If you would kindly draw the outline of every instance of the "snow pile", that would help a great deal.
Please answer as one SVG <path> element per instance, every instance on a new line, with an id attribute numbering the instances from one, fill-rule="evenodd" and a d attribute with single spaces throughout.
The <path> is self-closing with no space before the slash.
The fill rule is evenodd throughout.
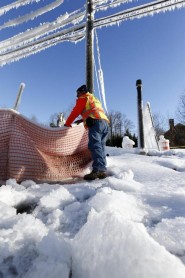
<path id="1" fill-rule="evenodd" d="M 155 152 L 155 156 L 142 156 L 137 154 L 135 150 L 127 152 L 120 148 L 110 148 L 106 150 L 109 154 L 108 161 L 108 169 L 111 175 L 105 179 L 88 182 L 80 180 L 70 184 L 38 184 L 29 180 L 17 184 L 15 180 L 10 180 L 0 187 L 0 277 L 49 278 L 64 278 L 68 277 L 79 278 L 110 278 L 114 277 L 137 278 L 165 278 L 185 278 L 185 212 L 184 208 L 185 198 L 185 187 L 184 183 L 185 173 L 185 151 L 181 150 L 162 152 Z"/>

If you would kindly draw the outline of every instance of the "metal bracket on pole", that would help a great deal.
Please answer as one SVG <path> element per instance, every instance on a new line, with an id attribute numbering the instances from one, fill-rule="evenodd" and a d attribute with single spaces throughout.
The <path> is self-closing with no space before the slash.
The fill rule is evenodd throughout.
<path id="1" fill-rule="evenodd" d="M 18 111 L 18 109 L 21 99 L 22 93 L 25 87 L 25 84 L 23 83 L 21 83 L 20 86 L 16 101 L 13 109 L 17 111 Z"/>
<path id="2" fill-rule="evenodd" d="M 139 153 L 145 154 L 144 147 L 145 149 L 144 135 L 143 118 L 143 112 L 142 95 L 142 79 L 141 81 L 140 79 L 136 81 L 137 92 L 138 108 L 138 133 L 139 131 L 138 138 L 138 147 L 142 149 L 143 150 Z"/>

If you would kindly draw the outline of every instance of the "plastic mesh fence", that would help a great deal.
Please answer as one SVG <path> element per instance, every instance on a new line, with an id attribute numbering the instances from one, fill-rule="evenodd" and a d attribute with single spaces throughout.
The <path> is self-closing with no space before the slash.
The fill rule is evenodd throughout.
<path id="1" fill-rule="evenodd" d="M 79 176 L 87 166 L 91 160 L 91 156 L 88 147 L 88 135 L 82 124 L 71 128 L 46 128 L 34 123 L 12 110 L 0 109 L 0 180 L 2 181 L 11 178 L 15 178 L 18 182 L 30 179 L 36 181 L 58 181 Z"/>

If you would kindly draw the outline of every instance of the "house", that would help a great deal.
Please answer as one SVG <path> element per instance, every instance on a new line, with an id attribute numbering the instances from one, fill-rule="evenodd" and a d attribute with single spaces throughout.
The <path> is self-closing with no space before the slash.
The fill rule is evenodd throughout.
<path id="1" fill-rule="evenodd" d="M 174 119 L 169 119 L 169 123 L 170 129 L 164 133 L 164 136 L 165 138 L 170 140 L 170 147 L 185 147 L 185 125 L 179 123 L 176 125 L 174 125 Z"/>

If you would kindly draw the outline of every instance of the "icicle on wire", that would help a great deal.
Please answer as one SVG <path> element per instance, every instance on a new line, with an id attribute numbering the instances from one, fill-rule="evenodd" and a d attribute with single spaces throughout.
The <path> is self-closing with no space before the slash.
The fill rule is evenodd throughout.
<path id="1" fill-rule="evenodd" d="M 98 28 L 104 26 L 108 26 L 116 24 L 118 24 L 123 21 L 130 19 L 134 19 L 137 18 L 139 19 L 145 16 L 153 15 L 157 13 L 169 11 L 173 10 L 176 8 L 181 8 L 185 7 L 185 0 L 161 0 L 163 1 L 158 1 L 152 2 L 148 4 L 142 5 L 132 8 L 123 11 L 115 14 L 113 15 L 98 19 L 94 21 L 94 28 Z"/>
<path id="2" fill-rule="evenodd" d="M 98 11 L 107 10 L 109 8 L 114 8 L 120 6 L 122 4 L 128 3 L 129 2 L 133 2 L 133 0 L 114 0 L 116 1 L 112 1 L 110 2 L 112 3 L 106 4 L 107 2 L 102 1 L 101 5 L 103 6 L 95 6 L 95 10 Z"/>
<path id="3" fill-rule="evenodd" d="M 94 64 L 96 78 L 98 90 L 100 101 L 103 102 L 101 93 L 100 92 L 100 87 L 98 75 L 97 71 L 96 62 Z M 94 60 L 95 62 L 95 57 Z"/>
<path id="4" fill-rule="evenodd" d="M 105 109 L 108 115 L 108 111 L 106 102 L 105 91 L 104 80 L 103 73 L 101 65 L 100 56 L 100 52 L 99 47 L 98 38 L 96 30 L 95 30 L 96 46 L 97 47 L 98 61 L 99 68 L 98 72 L 99 80 L 101 91 L 102 98 L 103 100 L 103 104 Z"/>
<path id="5" fill-rule="evenodd" d="M 0 56 L 0 66 L 3 66 L 12 62 L 14 62 L 27 57 L 31 55 L 35 54 L 44 50 L 59 43 L 66 41 L 77 42 L 83 39 L 84 39 L 85 33 L 85 31 L 84 30 L 80 30 L 82 31 L 72 32 L 70 34 L 59 37 L 59 36 L 55 38 L 48 40 L 39 42 L 36 46 L 36 44 L 33 44 L 24 48 L 25 49 L 19 49 L 11 53 L 5 54 Z"/>
<path id="6" fill-rule="evenodd" d="M 13 9 L 16 9 L 22 6 L 29 4 L 33 2 L 38 2 L 42 0 L 19 0 L 15 2 L 8 5 L 4 6 L 0 8 L 0 16 L 4 14 Z"/>
<path id="7" fill-rule="evenodd" d="M 31 43 L 37 40 L 41 37 L 45 37 L 43 36 L 48 34 L 64 27 L 69 24 L 78 22 L 78 23 L 83 20 L 85 16 L 85 12 L 83 12 L 76 15 L 76 14 L 71 17 L 67 14 L 64 15 L 59 17 L 56 21 L 50 23 L 46 23 L 40 26 L 30 30 L 25 31 L 25 32 L 10 38 L 10 39 L 5 40 L 0 42 L 0 54 L 2 54 L 8 51 L 14 50 L 19 47 L 23 46 L 28 43 Z"/>
<path id="8" fill-rule="evenodd" d="M 43 44 L 49 45 L 53 45 L 53 41 L 55 44 L 55 41 L 65 41 L 67 40 L 75 42 L 79 41 L 79 38 L 75 39 L 76 34 L 80 34 L 80 37 L 84 37 L 85 35 L 85 24 L 81 24 L 80 26 L 66 29 L 57 33 L 51 35 L 36 41 L 29 43 L 18 48 L 13 51 L 6 52 L 5 54 L 0 55 L 0 63 L 1 65 L 5 58 L 5 57 L 18 53 L 22 51 L 24 52 L 30 49 L 36 49 L 41 45 L 45 45 Z"/>
<path id="9" fill-rule="evenodd" d="M 176 8 L 181 8 L 185 6 L 185 0 L 175 0 L 175 2 L 172 0 L 164 0 L 162 1 L 154 2 L 129 9 L 126 10 L 120 13 L 114 14 L 114 15 L 99 19 L 94 21 L 94 28 L 98 28 L 104 26 L 109 26 L 114 24 L 118 24 L 123 21 L 129 19 L 140 18 L 144 16 L 152 15 L 156 13 L 167 11 L 170 11 Z M 54 34 L 53 36 L 54 37 L 48 36 L 44 38 L 44 42 L 47 46 L 48 47 L 54 44 L 56 42 L 52 43 L 51 42 L 52 40 L 61 41 L 67 40 L 63 38 L 65 32 L 68 32 L 69 29 Z M 25 42 L 24 40 L 27 34 L 26 31 L 21 38 L 19 35 L 20 42 L 22 39 L 22 45 L 16 46 L 14 45 L 15 50 L 10 51 L 12 52 L 12 53 L 22 49 L 29 49 L 30 45 L 25 46 Z M 10 49 L 10 45 L 14 43 L 16 36 L 8 40 L 1 42 L 0 46 L 3 51 L 7 51 L 5 44 L 7 43 Z M 38 39 L 35 43 L 36 38 L 36 34 L 32 40 L 30 33 L 28 36 L 28 40 L 26 41 L 32 42 L 32 46 L 37 45 L 37 46 L 42 44 L 43 40 L 38 41 Z M 77 26 L 75 30 L 76 32 L 78 28 L 84 28 L 85 23 L 80 25 L 82 26 Z M 5 58 L 6 54 L 4 54 L 0 56 L 1 60 Z M 74 41 L 78 41 L 78 40 L 74 38 L 73 40 L 69 38 L 69 40 Z M 50 31 L 50 29 L 48 26 L 47 35 Z M 5 62 L 1 61 L 0 63 L 1 65 Z M 40 34 L 40 38 L 42 35 L 44 34 Z M 83 35 L 82 35 L 80 39 L 82 39 Z M 27 54 L 24 54 L 24 58 L 25 56 Z M 47 44 L 47 40 L 48 40 L 48 44 Z M 44 47 L 43 45 L 43 49 L 45 49 Z M 10 55 L 9 53 L 6 55 Z M 16 1 L 19 2 L 21 1 Z M 20 58 L 15 58 L 18 59 Z"/>
<path id="10" fill-rule="evenodd" d="M 56 8 L 61 5 L 64 1 L 65 0 L 56 0 L 50 4 L 43 7 L 35 11 L 20 17 L 14 19 L 7 22 L 0 26 L 0 30 L 4 29 L 5 28 L 19 25 L 30 20 L 33 20 L 38 17 Z"/>

